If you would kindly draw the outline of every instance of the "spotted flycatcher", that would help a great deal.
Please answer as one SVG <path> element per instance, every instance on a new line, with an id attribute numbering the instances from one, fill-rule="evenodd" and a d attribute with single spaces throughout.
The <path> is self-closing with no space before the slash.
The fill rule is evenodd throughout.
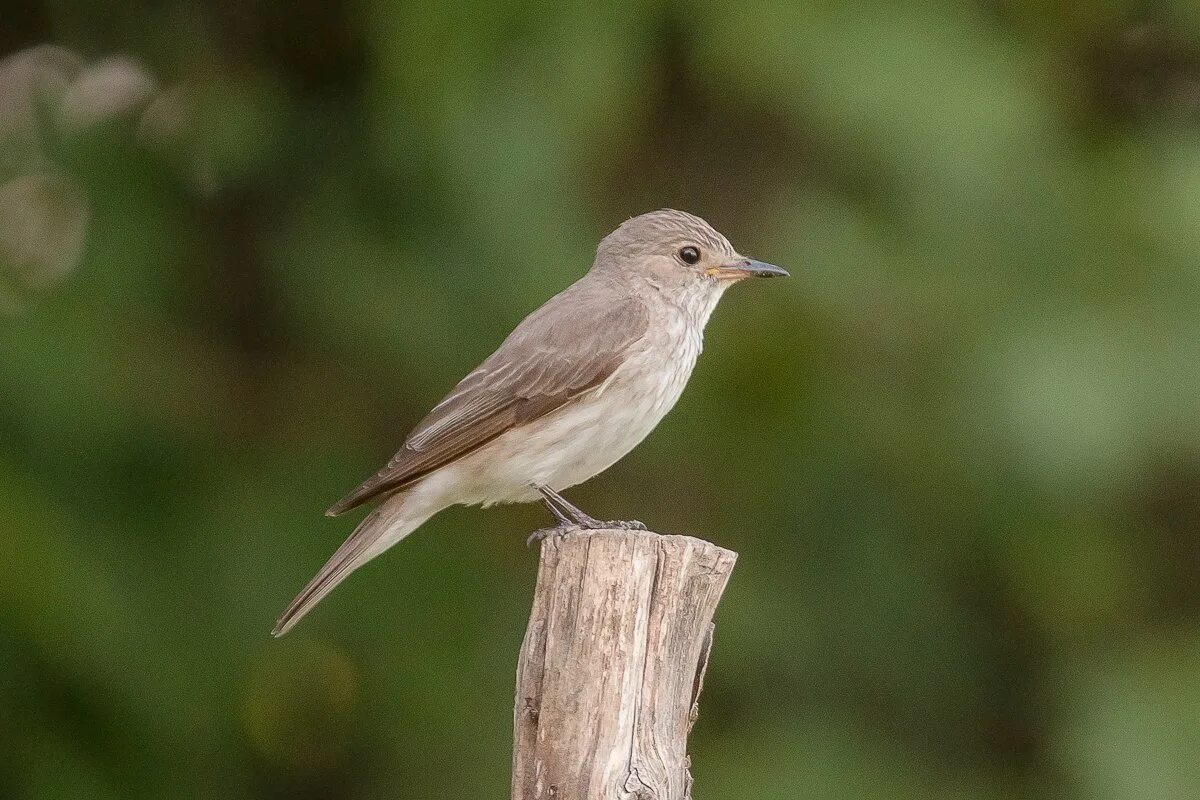
<path id="1" fill-rule="evenodd" d="M 327 511 L 331 517 L 368 502 L 379 502 L 284 612 L 272 633 L 283 635 L 352 572 L 408 535 L 433 515 L 449 506 L 544 501 L 560 523 L 553 531 L 619 526 L 640 527 L 640 523 L 601 522 L 585 514 L 557 494 L 604 471 L 643 440 L 678 400 L 701 350 L 704 326 L 726 288 L 747 277 L 787 276 L 784 269 L 740 256 L 725 237 L 694 215 L 666 208 L 629 219 L 600 242 L 592 268 L 585 275 L 524 319 L 487 361 L 468 375 L 416 426 L 389 464 Z"/>

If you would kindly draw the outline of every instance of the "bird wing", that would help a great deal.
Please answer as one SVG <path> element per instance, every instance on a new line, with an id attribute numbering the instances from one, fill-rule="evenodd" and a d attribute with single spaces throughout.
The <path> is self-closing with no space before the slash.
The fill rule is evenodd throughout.
<path id="1" fill-rule="evenodd" d="M 401 489 L 438 468 L 468 455 L 509 430 L 527 424 L 559 408 L 584 393 L 603 384 L 625 360 L 631 347 L 646 333 L 649 319 L 645 306 L 635 298 L 622 298 L 616 303 L 589 303 L 585 290 L 572 292 L 572 286 L 526 318 L 491 357 L 465 378 L 412 430 L 400 451 L 381 470 L 327 511 L 331 517 Z"/>

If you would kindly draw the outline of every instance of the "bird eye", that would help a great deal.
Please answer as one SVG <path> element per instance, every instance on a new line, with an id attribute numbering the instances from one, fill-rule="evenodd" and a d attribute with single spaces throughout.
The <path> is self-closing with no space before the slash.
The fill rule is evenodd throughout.
<path id="1" fill-rule="evenodd" d="M 684 246 L 678 253 L 679 257 L 685 264 L 692 265 L 696 264 L 700 259 L 700 252 L 696 247 L 690 246 Z"/>

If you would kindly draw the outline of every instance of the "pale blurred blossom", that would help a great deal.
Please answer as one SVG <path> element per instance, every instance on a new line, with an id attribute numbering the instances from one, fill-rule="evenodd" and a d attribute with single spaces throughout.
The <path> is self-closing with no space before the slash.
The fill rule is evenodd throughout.
<path id="1" fill-rule="evenodd" d="M 64 131 L 72 132 L 79 131 L 122 117 L 131 117 L 148 106 L 156 90 L 156 82 L 144 66 L 132 58 L 118 56 L 104 59 L 84 68 L 63 94 L 58 110 L 58 121 Z"/>
<path id="2" fill-rule="evenodd" d="M 131 122 L 138 142 L 160 151 L 181 150 L 191 113 L 187 93 L 179 86 L 162 90 L 147 67 L 132 57 L 116 55 L 88 64 L 68 49 L 43 44 L 0 59 L 0 312 L 17 310 L 23 292 L 47 287 L 66 277 L 82 259 L 90 214 L 88 196 L 74 176 L 54 159 L 54 147 L 59 141 L 81 136 L 98 127 L 124 120 Z M 200 184 L 211 184 L 213 179 L 198 168 L 194 154 L 188 154 L 182 163 L 201 177 Z"/>

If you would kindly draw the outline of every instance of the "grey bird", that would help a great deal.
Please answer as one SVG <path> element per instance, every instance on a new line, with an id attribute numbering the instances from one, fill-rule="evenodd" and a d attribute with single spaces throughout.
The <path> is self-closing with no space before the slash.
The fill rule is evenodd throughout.
<path id="1" fill-rule="evenodd" d="M 699 217 L 670 208 L 630 218 L 601 241 L 589 272 L 525 318 L 493 354 L 465 378 L 409 434 L 400 451 L 381 470 L 328 510 L 332 517 L 369 502 L 379 502 L 282 614 L 272 634 L 282 636 L 356 569 L 402 540 L 437 512 L 451 506 L 544 501 L 560 525 L 534 535 L 604 527 L 642 527 L 637 522 L 601 522 L 581 512 L 557 493 L 603 472 L 642 441 L 678 401 L 702 347 L 703 328 L 727 287 L 747 277 L 787 276 L 786 270 L 739 255 L 726 238 Z"/>

